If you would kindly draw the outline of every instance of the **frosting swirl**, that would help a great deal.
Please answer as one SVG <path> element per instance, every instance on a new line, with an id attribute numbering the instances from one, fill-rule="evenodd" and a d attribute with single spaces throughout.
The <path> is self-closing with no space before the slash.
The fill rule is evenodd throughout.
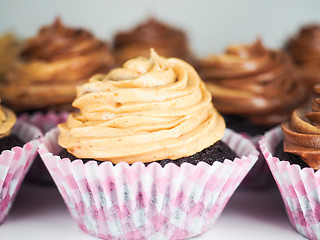
<path id="1" fill-rule="evenodd" d="M 301 77 L 304 81 L 310 90 L 312 90 L 313 86 L 320 82 L 320 25 L 313 24 L 315 25 L 308 25 L 302 28 L 299 33 L 298 33 L 290 39 L 288 41 L 285 46 L 286 50 L 292 58 L 297 68 L 297 72 Z"/>
<path id="2" fill-rule="evenodd" d="M 36 36 L 27 40 L 21 52 L 19 60 L 15 63 L 8 75 L 7 83 L 1 88 L 0 93 L 4 103 L 16 110 L 32 109 L 54 105 L 63 101 L 64 104 L 71 103 L 76 94 L 75 89 L 78 84 L 83 82 L 96 73 L 105 73 L 109 71 L 113 62 L 109 49 L 107 44 L 97 39 L 89 32 L 83 29 L 69 28 L 65 27 L 58 17 L 53 24 L 42 28 Z M 40 103 L 35 101 L 38 97 L 43 99 Z M 52 87 L 56 88 L 54 92 L 48 91 Z M 36 89 L 36 94 L 33 90 Z"/>
<path id="3" fill-rule="evenodd" d="M 171 27 L 156 20 L 150 17 L 147 21 L 139 25 L 135 28 L 129 31 L 125 32 L 121 32 L 117 34 L 114 38 L 114 51 L 116 60 L 118 64 L 122 64 L 126 61 L 133 58 L 140 56 L 149 57 L 149 50 L 152 46 L 161 56 L 170 57 L 175 57 L 180 58 L 185 60 L 189 60 L 191 55 L 190 52 L 187 38 L 184 32 L 178 29 Z"/>
<path id="4" fill-rule="evenodd" d="M 9 109 L 2 106 L 1 103 L 1 98 L 0 101 L 0 138 L 6 137 L 6 136 L 10 135 L 12 127 L 13 127 L 16 121 L 16 117 L 14 113 L 10 110 Z"/>
<path id="5" fill-rule="evenodd" d="M 300 156 L 302 160 L 306 162 L 309 166 L 317 170 L 320 168 L 320 102 L 320 98 L 318 97 L 312 102 L 312 108 L 302 108 L 295 110 L 292 114 L 290 122 L 286 122 L 281 125 L 284 133 L 284 151 L 286 152 L 295 154 Z M 314 88 L 319 97 L 320 91 L 320 84 L 317 84 Z"/>
<path id="6" fill-rule="evenodd" d="M 253 45 L 236 45 L 228 47 L 225 53 L 219 56 L 212 56 L 199 62 L 198 68 L 200 76 L 206 81 L 209 90 L 212 94 L 214 103 L 219 111 L 226 114 L 236 114 L 244 116 L 256 124 L 270 126 L 278 124 L 288 119 L 293 109 L 303 102 L 307 96 L 304 88 L 294 75 L 288 58 L 282 51 L 269 50 L 264 47 L 259 39 Z"/>
<path id="7" fill-rule="evenodd" d="M 59 145 L 65 148 L 72 154 L 79 158 L 91 158 L 99 160 L 109 160 L 115 163 L 122 161 L 130 163 L 137 161 L 148 162 L 165 159 L 177 159 L 181 157 L 190 156 L 213 144 L 223 137 L 225 126 L 224 120 L 212 105 L 210 94 L 194 69 L 184 61 L 174 58 L 162 58 L 152 51 L 150 59 L 142 57 L 130 60 L 124 64 L 122 68 L 116 68 L 107 75 L 99 75 L 92 77 L 88 83 L 77 88 L 77 97 L 73 103 L 73 106 L 80 109 L 79 113 L 70 114 L 67 122 L 59 125 L 60 132 Z"/>

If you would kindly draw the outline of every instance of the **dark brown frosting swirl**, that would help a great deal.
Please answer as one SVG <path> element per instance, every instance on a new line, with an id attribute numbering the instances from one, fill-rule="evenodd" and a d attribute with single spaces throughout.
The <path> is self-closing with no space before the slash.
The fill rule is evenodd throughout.
<path id="1" fill-rule="evenodd" d="M 286 50 L 292 58 L 297 68 L 297 72 L 306 84 L 311 91 L 314 85 L 320 82 L 320 25 L 314 24 L 302 27 L 300 31 L 297 34 L 287 41 L 285 48 Z"/>
<path id="2" fill-rule="evenodd" d="M 276 125 L 288 119 L 291 113 L 294 109 L 305 101 L 306 93 L 304 86 L 300 83 L 294 75 L 289 58 L 282 51 L 270 50 L 265 48 L 259 39 L 253 45 L 236 45 L 228 47 L 223 55 L 216 56 L 212 56 L 200 61 L 198 65 L 198 70 L 201 77 L 206 81 L 209 90 L 213 96 L 213 101 L 217 109 L 221 112 L 227 114 L 235 114 L 244 116 L 254 123 L 261 125 L 271 126 Z"/>
<path id="3" fill-rule="evenodd" d="M 118 64 L 122 64 L 129 59 L 134 58 L 140 56 L 148 57 L 150 48 L 154 48 L 160 55 L 167 57 L 174 57 L 179 58 L 185 60 L 189 60 L 191 55 L 190 52 L 187 38 L 185 33 L 180 30 L 167 25 L 156 20 L 150 17 L 148 20 L 133 29 L 126 32 L 121 32 L 115 35 L 114 40 L 114 52 L 116 60 Z"/>
<path id="4" fill-rule="evenodd" d="M 0 94 L 4 103 L 16 111 L 20 111 L 30 109 L 42 109 L 53 106 L 60 105 L 70 105 L 76 95 L 76 86 L 88 80 L 88 78 L 97 73 L 107 73 L 113 65 L 113 58 L 109 50 L 108 44 L 95 38 L 93 34 L 84 29 L 78 28 L 71 28 L 64 26 L 58 17 L 53 24 L 43 27 L 35 37 L 31 38 L 26 41 L 18 59 L 8 74 L 7 82 L 0 85 Z"/>
<path id="5" fill-rule="evenodd" d="M 317 84 L 314 88 L 318 96 L 312 103 L 312 108 L 302 108 L 295 110 L 292 114 L 290 122 L 286 122 L 282 124 L 282 129 L 284 133 L 284 151 L 286 152 L 295 154 L 300 156 L 302 160 L 306 162 L 311 168 L 318 170 L 320 167 L 320 100 L 319 96 L 320 92 L 320 84 Z"/>

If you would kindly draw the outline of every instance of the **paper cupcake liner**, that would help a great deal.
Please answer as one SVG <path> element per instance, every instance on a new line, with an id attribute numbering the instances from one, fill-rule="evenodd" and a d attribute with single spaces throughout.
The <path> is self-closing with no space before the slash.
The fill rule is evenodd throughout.
<path id="1" fill-rule="evenodd" d="M 48 132 L 50 129 L 55 128 L 58 124 L 66 121 L 69 113 L 65 111 L 63 112 L 58 113 L 50 111 L 49 113 L 36 112 L 30 115 L 30 114 L 25 113 L 20 115 L 19 119 L 30 123 L 34 125 L 40 129 L 44 133 Z"/>
<path id="2" fill-rule="evenodd" d="M 248 174 L 242 182 L 240 186 L 241 189 L 260 190 L 264 189 L 268 189 L 269 187 L 273 186 L 273 179 L 268 166 L 262 154 L 260 154 L 256 163 Z M 258 142 L 262 136 L 263 135 L 259 135 L 251 136 L 246 133 L 238 133 L 242 136 L 250 140 L 253 145 L 256 146 L 257 149 L 260 153 L 260 150 L 258 146 Z"/>
<path id="3" fill-rule="evenodd" d="M 48 132 L 51 129 L 56 127 L 60 123 L 65 122 L 67 118 L 69 113 L 65 111 L 58 113 L 50 111 L 52 112 L 44 113 L 40 112 L 36 112 L 30 115 L 30 114 L 25 113 L 19 116 L 19 119 L 30 123 L 34 125 L 40 129 L 44 133 Z M 26 180 L 36 183 L 39 183 L 48 185 L 52 185 L 53 181 L 48 171 L 43 162 L 39 156 L 37 156 L 26 177 Z"/>
<path id="4" fill-rule="evenodd" d="M 17 122 L 11 132 L 19 137 L 22 141 L 27 142 L 23 147 L 14 147 L 10 150 L 5 150 L 1 152 L 0 159 L 0 223 L 2 223 L 7 215 L 23 180 L 28 170 L 32 164 L 34 160 L 37 153 L 37 149 L 40 143 L 38 140 L 34 140 L 42 135 L 40 130 L 33 126 L 29 124 L 25 123 L 21 121 L 17 121 Z"/>
<path id="5" fill-rule="evenodd" d="M 180 166 L 170 163 L 163 168 L 157 163 L 151 163 L 146 167 L 142 162 L 137 162 L 132 165 L 122 162 L 113 166 L 111 162 L 104 162 L 98 165 L 96 161 L 90 161 L 84 164 L 82 160 L 71 161 L 67 158 L 62 159 L 55 155 L 62 149 L 57 145 L 58 129 L 54 129 L 46 134 L 39 149 L 39 153 L 58 188 L 71 214 L 82 230 L 92 235 L 105 239 L 182 239 L 196 236 L 204 232 L 212 226 L 224 208 L 232 194 L 256 161 L 258 153 L 251 143 L 234 132 L 227 130 L 223 140 L 243 158 L 235 158 L 234 161 L 226 160 L 222 163 L 217 161 L 211 166 L 203 162 L 196 165 L 185 163 Z"/>
<path id="6" fill-rule="evenodd" d="M 276 127 L 265 134 L 259 142 L 261 150 L 267 162 L 280 191 L 289 218 L 292 224 L 297 231 L 309 239 L 320 239 L 320 194 L 319 196 L 320 188 L 320 171 L 315 171 L 311 168 L 305 168 L 301 169 L 300 165 L 291 164 L 287 161 L 283 161 L 276 157 L 273 157 L 275 149 L 283 138 L 283 134 L 280 127 Z"/>

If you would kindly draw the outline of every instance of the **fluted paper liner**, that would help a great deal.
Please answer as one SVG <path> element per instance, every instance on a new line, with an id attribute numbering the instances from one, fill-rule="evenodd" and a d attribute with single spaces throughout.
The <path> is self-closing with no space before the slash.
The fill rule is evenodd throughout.
<path id="1" fill-rule="evenodd" d="M 40 130 L 33 126 L 22 121 L 17 121 L 11 132 L 19 137 L 22 141 L 26 142 L 22 148 L 18 146 L 14 147 L 10 150 L 5 150 L 1 152 L 0 157 L 0 224 L 4 221 L 10 209 L 15 197 L 26 174 L 33 162 L 37 153 L 37 150 L 40 143 L 38 140 L 34 140 L 42 135 Z"/>
<path id="2" fill-rule="evenodd" d="M 46 134 L 40 147 L 39 152 L 72 215 L 82 230 L 92 235 L 105 239 L 185 239 L 201 234 L 212 226 L 224 208 L 230 197 L 256 161 L 258 153 L 254 147 L 248 140 L 227 129 L 223 140 L 239 155 L 244 157 L 234 159 L 234 161 L 226 160 L 222 163 L 217 161 L 211 166 L 203 162 L 196 165 L 185 163 L 180 166 L 170 163 L 163 168 L 157 163 L 151 163 L 146 167 L 142 162 L 137 162 L 132 165 L 122 162 L 114 166 L 111 162 L 104 162 L 99 165 L 94 161 L 90 161 L 84 164 L 82 160 L 71 161 L 67 158 L 62 159 L 55 155 L 62 149 L 57 145 L 58 129 L 54 129 Z"/>
<path id="3" fill-rule="evenodd" d="M 65 111 L 58 113 L 52 111 L 46 112 L 48 113 L 37 112 L 30 114 L 25 113 L 19 116 L 19 119 L 32 124 L 41 129 L 42 133 L 46 133 L 51 129 L 56 127 L 60 123 L 65 122 L 67 118 L 69 113 Z M 28 173 L 26 177 L 26 180 L 38 183 L 45 184 L 49 184 L 49 185 L 53 184 L 53 181 L 45 166 L 43 162 L 39 156 L 37 156 Z"/>
<path id="4" fill-rule="evenodd" d="M 292 224 L 297 231 L 309 239 L 320 239 L 320 197 L 319 193 L 320 189 L 320 171 L 315 171 L 311 168 L 305 168 L 301 169 L 300 165 L 291 164 L 287 161 L 279 160 L 279 158 L 273 156 L 277 146 L 283 139 L 283 134 L 280 127 L 276 127 L 265 134 L 259 142 L 261 150 L 267 162 L 280 191 L 288 216 Z"/>
<path id="5" fill-rule="evenodd" d="M 66 121 L 69 113 L 65 111 L 58 113 L 51 111 L 45 113 L 40 112 L 36 112 L 32 114 L 26 114 L 28 113 L 20 114 L 19 119 L 30 123 L 34 125 L 40 129 L 44 133 L 48 132 L 50 129 L 55 128 L 58 124 Z"/>

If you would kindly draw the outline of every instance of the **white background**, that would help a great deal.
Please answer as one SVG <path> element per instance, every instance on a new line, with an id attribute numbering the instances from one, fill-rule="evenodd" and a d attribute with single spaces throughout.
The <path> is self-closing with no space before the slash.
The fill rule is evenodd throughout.
<path id="1" fill-rule="evenodd" d="M 225 0 L 183 0 L 161 0 L 157 1 L 143 0 L 112 0 L 79 0 L 75 1 L 67 0 L 0 0 L 0 33 L 10 30 L 22 37 L 29 37 L 35 34 L 40 26 L 51 23 L 56 15 L 60 15 L 66 24 L 72 26 L 82 26 L 92 30 L 99 37 L 110 41 L 115 32 L 127 29 L 142 21 L 148 16 L 155 16 L 162 20 L 184 28 L 188 34 L 192 48 L 198 56 L 202 56 L 222 51 L 228 44 L 254 41 L 257 36 L 261 36 L 268 47 L 281 47 L 287 37 L 295 32 L 300 25 L 311 22 L 320 22 L 320 0 L 270 0 L 266 1 L 248 0 L 235 1 Z M 268 191 L 254 192 L 237 191 L 211 231 L 196 239 L 202 240 L 214 239 L 303 239 L 290 225 L 284 210 L 281 198 L 276 188 Z M 12 210 L 7 220 L 0 228 L 0 240 L 38 240 L 75 239 L 79 240 L 90 239 L 95 239 L 83 233 L 71 218 L 56 188 L 48 188 L 24 184 L 19 194 Z"/>
<path id="2" fill-rule="evenodd" d="M 144 20 L 148 16 L 156 16 L 160 19 L 181 27 L 187 31 L 193 49 L 196 54 L 201 56 L 222 51 L 228 44 L 254 41 L 257 36 L 261 36 L 268 47 L 281 47 L 286 38 L 295 32 L 300 25 L 311 22 L 320 22 L 320 0 L 268 0 L 264 1 L 252 0 L 162 0 L 155 1 L 147 0 L 30 0 L 0 0 L 0 33 L 11 29 L 23 37 L 31 36 L 36 33 L 40 26 L 51 23 L 56 15 L 60 15 L 69 26 L 83 26 L 90 29 L 100 37 L 109 41 L 117 31 L 126 29 Z"/>

